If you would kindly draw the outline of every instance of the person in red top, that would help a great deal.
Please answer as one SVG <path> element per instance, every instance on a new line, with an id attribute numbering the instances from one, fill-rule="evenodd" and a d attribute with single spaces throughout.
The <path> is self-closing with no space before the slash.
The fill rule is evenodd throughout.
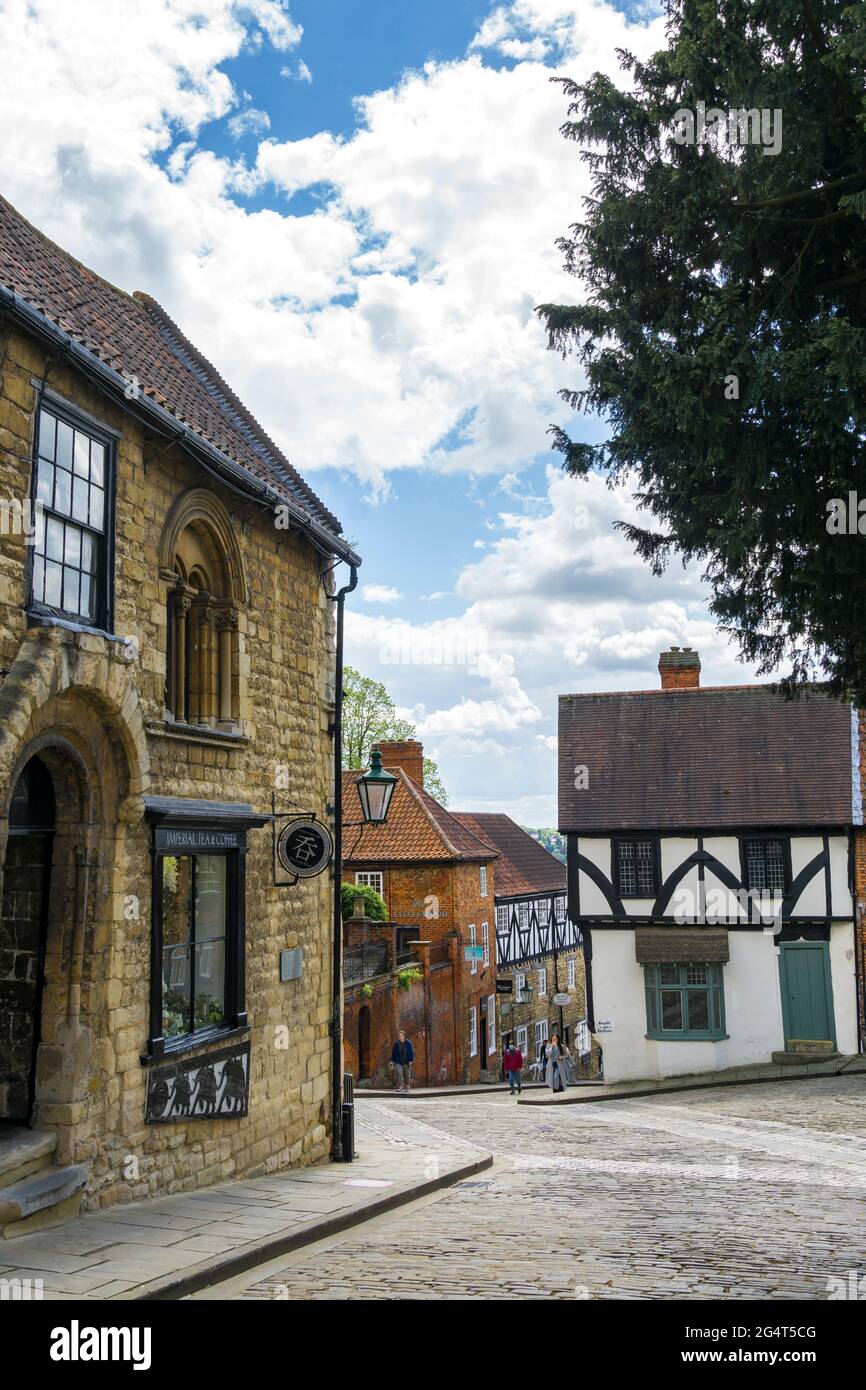
<path id="1" fill-rule="evenodd" d="M 503 1057 L 503 1063 L 511 1094 L 515 1094 L 515 1085 L 518 1095 L 521 1091 L 521 1073 L 523 1065 L 523 1057 L 521 1052 L 513 1043 L 509 1043 L 505 1050 Z"/>

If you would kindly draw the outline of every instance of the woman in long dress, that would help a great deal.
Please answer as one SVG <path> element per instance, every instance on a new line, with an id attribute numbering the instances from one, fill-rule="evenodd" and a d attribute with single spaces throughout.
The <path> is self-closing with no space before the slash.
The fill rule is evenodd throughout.
<path id="1" fill-rule="evenodd" d="M 546 1082 L 552 1092 L 565 1091 L 567 1084 L 566 1072 L 564 1058 L 558 1036 L 555 1032 L 545 1047 L 546 1071 Z"/>

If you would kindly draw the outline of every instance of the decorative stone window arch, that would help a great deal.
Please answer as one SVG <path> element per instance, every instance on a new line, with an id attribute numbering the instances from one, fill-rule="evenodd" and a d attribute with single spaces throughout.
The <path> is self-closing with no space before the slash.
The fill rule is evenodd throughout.
<path id="1" fill-rule="evenodd" d="M 160 577 L 165 586 L 166 624 L 166 662 L 165 709 L 170 721 L 235 733 L 240 727 L 238 614 L 246 602 L 246 586 L 239 547 L 229 514 L 219 499 L 205 489 L 195 488 L 184 493 L 176 502 L 167 521 L 160 549 Z"/>

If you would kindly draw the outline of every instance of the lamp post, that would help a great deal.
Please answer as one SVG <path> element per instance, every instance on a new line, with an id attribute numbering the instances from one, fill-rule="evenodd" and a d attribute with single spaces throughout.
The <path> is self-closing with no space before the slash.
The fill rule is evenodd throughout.
<path id="1" fill-rule="evenodd" d="M 342 746 L 344 597 L 357 586 L 357 569 L 352 565 L 349 583 L 332 596 L 337 606 L 334 739 L 334 899 L 332 945 L 332 1012 L 329 1030 L 332 1042 L 332 1133 L 331 1156 L 336 1162 L 343 1159 L 342 1111 L 343 1095 L 342 1079 L 343 1047 L 342 1024 L 342 957 L 343 935 L 342 910 L 342 832 L 345 827 L 342 812 Z M 346 825 L 384 824 L 397 778 L 382 768 L 380 751 L 374 748 L 371 759 L 371 769 L 357 780 L 363 819 Z"/>

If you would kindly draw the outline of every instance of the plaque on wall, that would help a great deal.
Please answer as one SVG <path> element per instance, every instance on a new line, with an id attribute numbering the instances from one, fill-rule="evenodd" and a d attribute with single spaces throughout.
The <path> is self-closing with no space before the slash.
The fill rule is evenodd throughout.
<path id="1" fill-rule="evenodd" d="M 248 1112 L 250 1044 L 248 1040 L 234 1046 L 196 1058 L 183 1060 L 153 1068 L 148 1072 L 146 1123 L 164 1123 L 221 1117 L 243 1118 Z"/>

